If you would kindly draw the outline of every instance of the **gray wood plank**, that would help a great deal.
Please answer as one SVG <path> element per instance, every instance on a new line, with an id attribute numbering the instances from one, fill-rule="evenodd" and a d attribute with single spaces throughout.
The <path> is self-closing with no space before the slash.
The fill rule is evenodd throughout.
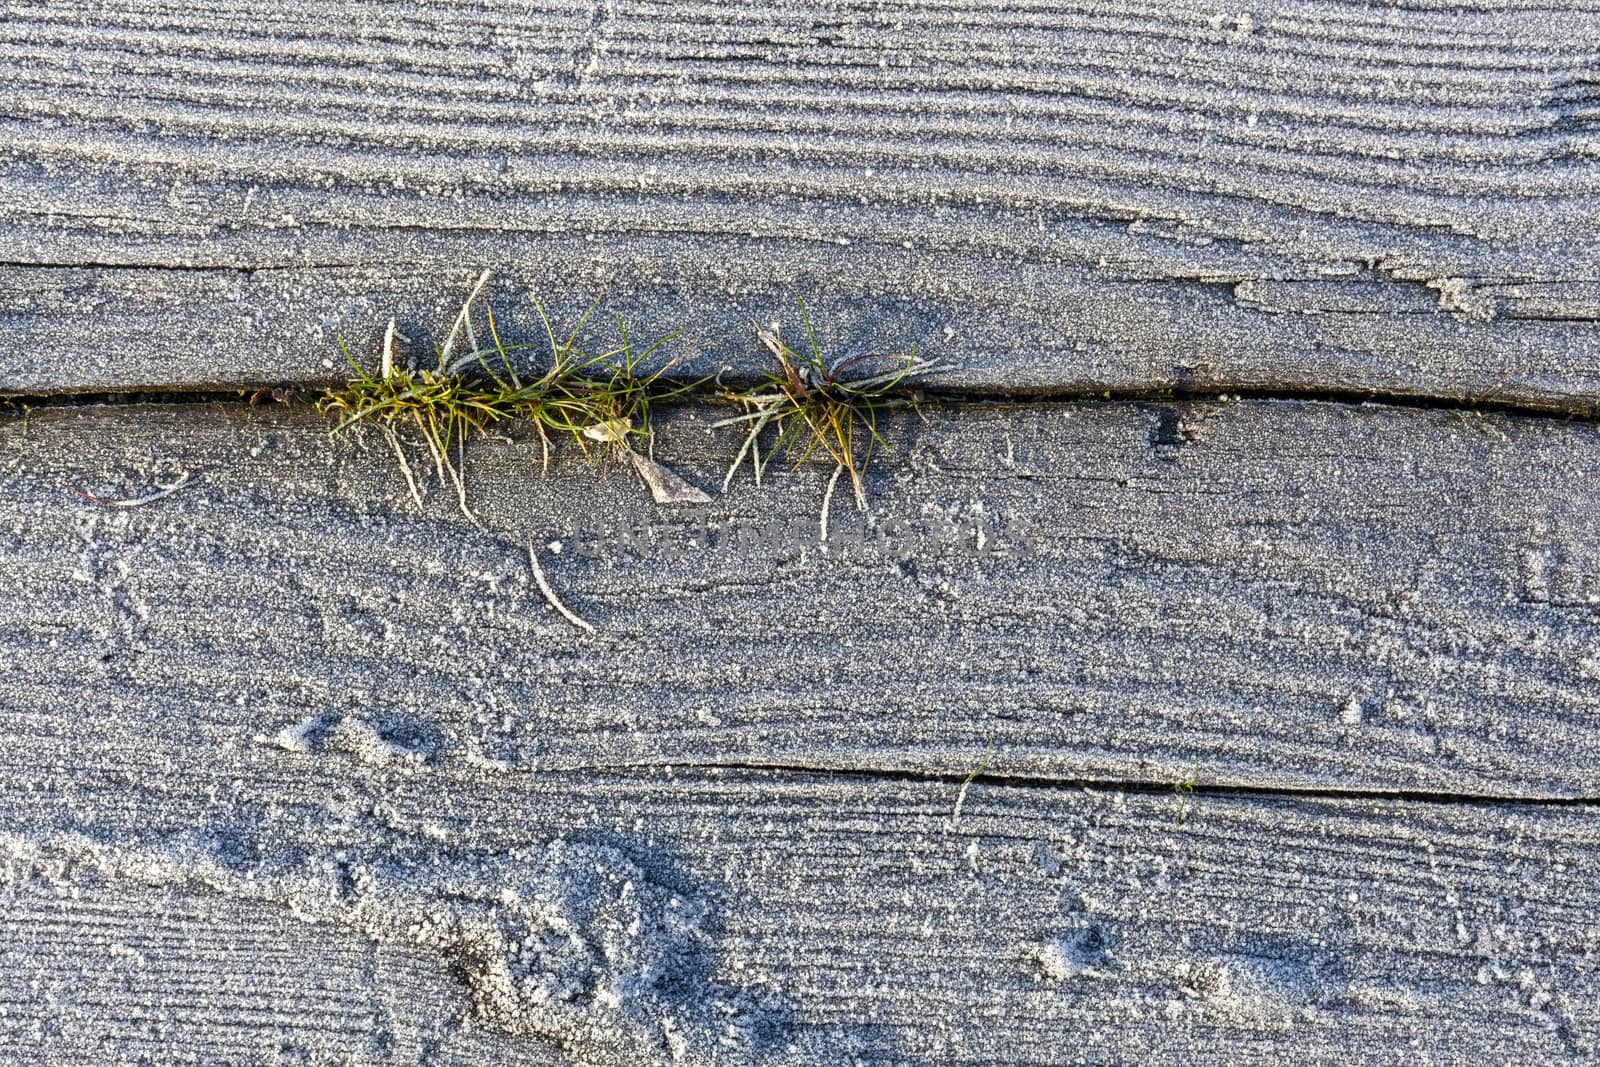
<path id="1" fill-rule="evenodd" d="M 277 902 L 219 895 L 199 883 L 111 880 L 50 867 L 28 867 L 40 854 L 20 847 L 6 855 L 16 863 L 0 890 L 6 947 L 0 953 L 0 1061 L 8 1065 L 114 1064 L 441 1063 L 455 1062 L 560 1064 L 559 1053 L 463 1024 L 470 1006 L 443 958 L 398 944 L 378 944 L 348 928 L 314 927 Z"/>
<path id="2" fill-rule="evenodd" d="M 49 716 L 50 735 L 8 736 L 0 858 L 8 1054 L 28 1063 L 274 1062 L 370 1064 L 862 1064 L 1279 1063 L 1287 1047 L 1306 1064 L 1589 1062 L 1596 1053 L 1599 847 L 1592 808 L 1204 795 L 1178 828 L 1170 795 L 974 784 L 954 820 L 955 783 L 703 770 L 561 773 L 448 761 L 416 768 L 374 767 L 341 751 L 298 752 L 271 745 L 192 745 L 125 776 L 102 762 L 94 713 Z M 200 729 L 230 730 L 233 707 L 190 707 Z M 73 1052 L 95 1034 L 116 1035 L 90 1057 Z"/>
<path id="3" fill-rule="evenodd" d="M 691 370 L 757 366 L 747 320 L 789 314 L 796 294 L 813 301 L 826 333 L 845 347 L 911 342 L 962 365 L 944 379 L 950 388 L 1063 392 L 1159 388 L 1371 391 L 1507 401 L 1589 413 L 1600 395 L 1594 264 L 1600 260 L 1600 168 L 1594 167 L 1600 16 L 1591 6 L 1417 4 L 1385 9 L 1319 0 L 1252 14 L 1181 2 L 998 6 L 987 0 L 868 8 L 804 0 L 764 6 L 480 2 L 398 10 L 348 1 L 195 7 L 166 1 L 79 9 L 17 3 L 0 32 L 0 337 L 0 389 L 32 393 L 328 380 L 336 334 L 370 352 L 387 317 L 398 314 L 421 344 L 436 333 L 481 267 L 501 271 L 503 314 L 527 317 L 521 290 L 534 286 L 569 313 L 601 289 L 644 330 L 682 327 Z"/>
<path id="4" fill-rule="evenodd" d="M 327 436 L 327 422 L 299 407 L 55 408 L 0 422 L 0 716 L 19 742 L 91 707 L 106 733 L 105 762 L 129 771 L 192 745 L 250 746 L 257 736 L 387 763 L 463 760 L 539 773 L 624 766 L 761 765 L 963 775 L 985 760 L 998 777 L 1170 784 L 1194 773 L 1217 785 L 1544 798 L 1600 796 L 1599 426 L 1541 419 L 1321 403 L 1248 401 L 1157 405 L 1101 403 L 928 407 L 885 428 L 897 450 L 874 461 L 865 516 L 837 493 L 828 544 L 816 543 L 827 467 L 773 468 L 761 488 L 742 475 L 709 505 L 657 507 L 630 472 L 558 450 L 547 476 L 529 435 L 479 439 L 466 456 L 475 527 L 437 487 L 418 514 L 381 440 Z M 710 426 L 722 411 L 690 407 L 658 423 L 657 458 L 713 493 L 737 445 L 737 430 Z M 555 613 L 530 578 L 530 538 L 556 595 L 598 632 L 584 633 Z M 130 722 L 149 726 L 137 744 L 123 735 Z"/>

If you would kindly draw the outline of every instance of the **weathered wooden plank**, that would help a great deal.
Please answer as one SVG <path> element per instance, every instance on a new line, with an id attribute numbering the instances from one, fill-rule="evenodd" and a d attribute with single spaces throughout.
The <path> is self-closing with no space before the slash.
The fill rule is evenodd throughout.
<path id="1" fill-rule="evenodd" d="M 105 766 L 134 771 L 167 746 L 251 745 L 254 738 L 402 763 L 447 758 L 546 772 L 595 766 L 749 764 L 966 774 L 992 750 L 991 774 L 1020 777 L 1172 783 L 1194 772 L 1215 784 L 1524 797 L 1600 797 L 1599 426 L 1375 406 L 1245 401 L 1152 405 L 1102 403 L 928 408 L 885 429 L 898 447 L 870 470 L 868 516 L 837 493 L 829 545 L 815 543 L 827 467 L 773 470 L 762 488 L 742 477 L 710 505 L 662 508 L 620 467 L 594 469 L 561 449 L 545 477 L 533 438 L 481 439 L 466 456 L 477 528 L 439 491 L 419 515 L 381 442 L 326 436 L 327 423 L 299 408 L 53 408 L 0 424 L 1 690 L 7 732 L 21 740 L 91 706 L 106 718 Z M 658 423 L 657 458 L 713 492 L 737 444 L 738 430 L 709 428 L 721 410 L 685 409 Z M 528 576 L 530 536 L 559 597 L 599 629 L 588 635 L 557 616 Z M 155 738 L 124 738 L 125 723 L 149 723 Z M 92 502 L 150 497 L 173 493 L 133 509 Z"/>
<path id="2" fill-rule="evenodd" d="M 151 884 L 134 879 L 106 880 L 58 866 L 53 856 L 34 869 L 19 863 L 1 888 L 5 947 L 0 956 L 0 1062 L 9 1065 L 120 1064 L 443 1063 L 458 1055 L 484 1063 L 561 1063 L 555 1051 L 483 1030 L 462 1028 L 463 997 L 445 959 L 399 945 L 380 945 L 348 929 L 311 927 L 278 903 L 219 895 L 196 884 Z M 12 838 L 6 859 L 39 855 Z"/>
<path id="3" fill-rule="evenodd" d="M 1591 412 L 1600 389 L 1593 269 L 1600 254 L 1600 168 L 1593 166 L 1600 16 L 1591 6 L 1418 4 L 1382 9 L 1327 0 L 1238 15 L 1184 2 L 1007 6 L 977 0 L 868 8 L 806 0 L 755 8 L 642 2 L 431 5 L 402 11 L 347 1 L 196 8 L 167 1 L 80 9 L 14 3 L 0 31 L 0 339 L 0 390 L 35 392 L 326 380 L 336 333 L 370 346 L 391 313 L 428 338 L 483 266 L 502 271 L 507 315 L 533 285 L 570 311 L 600 289 L 648 328 L 684 327 L 691 369 L 754 365 L 746 321 L 785 313 L 804 295 L 835 338 L 874 345 L 913 340 L 964 365 L 947 383 L 982 390 L 1199 388 L 1347 389 L 1505 400 Z"/>
<path id="4" fill-rule="evenodd" d="M 132 776 L 109 771 L 95 755 L 94 707 L 48 719 L 54 736 L 11 737 L 0 787 L 8 831 L 0 840 L 9 1053 L 23 1062 L 71 1062 L 89 1035 L 115 1035 L 96 1062 L 566 1063 L 596 1067 L 655 1064 L 1055 1064 L 1175 1059 L 1204 1064 L 1280 1063 L 1286 1047 L 1305 1063 L 1589 1062 L 1597 1046 L 1599 846 L 1592 809 L 1201 795 L 1178 828 L 1171 796 L 974 784 L 953 820 L 957 783 L 698 770 L 537 774 L 452 760 L 417 768 L 374 768 L 342 752 L 295 753 L 273 745 L 193 746 Z M 228 708 L 195 706 L 189 714 L 227 730 Z M 355 966 L 364 941 L 373 960 L 405 964 Z"/>

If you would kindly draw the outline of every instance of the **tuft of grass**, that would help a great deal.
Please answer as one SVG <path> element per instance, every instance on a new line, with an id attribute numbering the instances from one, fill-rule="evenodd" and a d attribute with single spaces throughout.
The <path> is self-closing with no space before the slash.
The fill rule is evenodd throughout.
<path id="1" fill-rule="evenodd" d="M 672 382 L 665 377 L 679 360 L 679 356 L 659 363 L 653 371 L 644 372 L 645 361 L 663 345 L 678 337 L 675 331 L 636 351 L 620 316 L 614 320 L 620 343 L 604 353 L 567 360 L 565 370 L 551 381 L 552 410 L 559 418 L 559 429 L 570 434 L 587 454 L 586 440 L 614 444 L 613 453 L 624 454 L 651 439 L 651 404 L 685 395 L 703 386 L 709 378 Z M 535 305 L 548 330 L 548 321 L 536 300 Z M 557 421 L 541 420 L 541 425 L 557 426 Z M 567 344 L 569 350 L 574 338 L 569 336 Z"/>
<path id="2" fill-rule="evenodd" d="M 462 512 L 471 520 L 463 471 L 467 442 L 502 421 L 520 420 L 532 423 L 540 435 L 544 466 L 548 468 L 551 437 L 569 436 L 586 455 L 625 454 L 649 435 L 650 404 L 696 388 L 704 382 L 670 384 L 663 378 L 677 361 L 669 359 L 647 373 L 644 362 L 677 334 L 671 334 L 637 350 L 619 317 L 616 322 L 620 343 L 597 354 L 581 350 L 577 339 L 600 302 L 595 302 L 560 340 L 541 304 L 533 299 L 549 345 L 548 366 L 539 374 L 525 377 L 516 367 L 511 355 L 534 345 L 507 345 L 501 342 L 490 305 L 482 306 L 488 333 L 482 344 L 471 313 L 489 278 L 486 271 L 467 298 L 431 368 L 416 369 L 398 364 L 398 343 L 404 340 L 392 319 L 386 330 L 379 372 L 375 376 L 362 369 L 340 338 L 339 347 L 355 373 L 343 388 L 327 391 L 318 406 L 337 420 L 333 433 L 364 425 L 379 429 L 389 443 L 419 511 L 423 506 L 421 491 L 405 446 L 415 440 L 433 465 L 440 483 L 454 486 Z M 457 353 L 458 342 L 465 339 L 465 351 Z"/>
<path id="3" fill-rule="evenodd" d="M 796 454 L 796 468 L 821 449 L 837 466 L 827 496 L 841 473 L 849 474 L 857 506 L 864 511 L 867 505 L 863 477 L 875 451 L 889 449 L 878 427 L 883 412 L 916 404 L 916 399 L 899 391 L 908 378 L 940 368 L 935 361 L 919 359 L 914 344 L 907 353 L 869 353 L 828 361 L 818 344 L 804 301 L 797 300 L 807 342 L 802 350 L 783 342 L 777 324 L 770 329 L 753 322 L 755 330 L 776 361 L 778 370 L 765 374 L 760 385 L 744 391 L 724 391 L 721 399 L 745 408 L 744 413 L 714 425 L 746 424 L 747 435 L 723 482 L 724 492 L 748 454 L 758 485 L 763 472 L 759 438 L 769 426 L 777 432 L 767 451 L 770 456 L 786 452 Z M 892 364 L 890 371 L 853 378 L 847 373 L 874 362 Z M 822 507 L 826 529 L 827 500 Z"/>

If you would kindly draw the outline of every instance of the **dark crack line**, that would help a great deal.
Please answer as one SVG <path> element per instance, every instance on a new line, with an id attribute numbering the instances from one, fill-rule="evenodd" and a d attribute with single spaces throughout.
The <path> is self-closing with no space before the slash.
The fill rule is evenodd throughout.
<path id="1" fill-rule="evenodd" d="M 251 267 L 217 264 L 170 264 L 121 263 L 90 261 L 75 261 L 71 263 L 57 263 L 11 260 L 0 260 L 0 268 L 43 270 L 141 271 L 148 272 L 203 273 L 233 273 L 251 275 L 263 270 L 286 269 L 270 267 Z"/>
<path id="2" fill-rule="evenodd" d="M 375 264 L 367 262 L 320 262 L 311 264 L 293 263 L 266 263 L 247 266 L 222 263 L 187 264 L 77 260 L 65 263 L 0 259 L 0 269 L 21 269 L 36 270 L 228 274 L 253 275 L 289 271 L 370 270 Z"/>
<path id="3" fill-rule="evenodd" d="M 1091 393 L 1041 390 L 1002 393 L 979 391 L 926 395 L 929 404 L 1106 403 L 1137 403 L 1151 406 L 1214 403 L 1233 400 L 1293 403 L 1320 403 L 1351 407 L 1376 406 L 1419 410 L 1492 414 L 1563 421 L 1600 421 L 1600 396 L 1586 398 L 1590 411 L 1573 410 L 1554 402 L 1546 405 L 1525 401 L 1436 396 L 1424 394 L 1390 393 L 1378 390 L 1307 388 L 1239 388 L 1220 384 L 1210 388 L 1148 388 L 1099 390 Z"/>
<path id="4" fill-rule="evenodd" d="M 630 772 L 671 767 L 673 771 L 716 771 L 779 775 L 799 775 L 854 780 L 919 784 L 945 784 L 958 789 L 966 783 L 1029 790 L 1086 790 L 1172 797 L 1179 783 L 1110 778 L 1043 776 L 927 771 L 903 768 L 823 767 L 804 764 L 676 761 L 669 763 L 614 764 L 561 768 L 565 773 Z M 1425 790 L 1279 786 L 1238 784 L 1207 784 L 1202 780 L 1185 789 L 1194 797 L 1254 797 L 1285 800 L 1324 800 L 1495 807 L 1508 806 L 1592 809 L 1600 812 L 1600 797 L 1536 797 Z"/>
<path id="5" fill-rule="evenodd" d="M 1084 391 L 1027 390 L 1003 391 L 968 390 L 945 392 L 907 390 L 906 394 L 929 408 L 973 406 L 1013 406 L 1055 404 L 1137 404 L 1158 407 L 1242 401 L 1274 403 L 1319 403 L 1354 408 L 1373 407 L 1500 416 L 1579 423 L 1600 422 L 1600 395 L 1589 400 L 1589 411 L 1510 400 L 1463 398 L 1349 389 L 1239 388 L 1220 385 L 1214 388 L 1149 388 Z M 260 382 L 226 388 L 44 393 L 0 392 L 0 405 L 20 412 L 65 407 L 231 405 L 284 401 L 296 406 L 308 404 L 334 383 L 291 384 Z M 711 398 L 715 390 L 709 386 L 676 396 L 678 403 L 693 403 L 697 397 Z M 736 388 L 755 384 L 756 379 L 728 375 L 724 385 Z M 686 383 L 662 382 L 661 392 L 672 391 Z"/>

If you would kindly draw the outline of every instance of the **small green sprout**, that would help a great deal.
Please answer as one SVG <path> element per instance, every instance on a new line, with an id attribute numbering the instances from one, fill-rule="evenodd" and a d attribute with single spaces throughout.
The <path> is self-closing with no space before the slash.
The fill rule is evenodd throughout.
<path id="1" fill-rule="evenodd" d="M 863 477 L 875 449 L 888 449 L 877 425 L 884 411 L 915 405 L 915 397 L 897 391 L 909 377 L 940 368 L 936 362 L 918 358 L 915 345 L 905 354 L 867 353 L 829 362 L 820 349 L 803 300 L 797 300 L 808 343 L 804 352 L 783 342 L 776 324 L 770 329 L 754 323 L 756 332 L 778 363 L 778 371 L 765 374 L 763 382 L 752 390 L 723 392 L 723 400 L 745 407 L 745 413 L 715 425 L 746 424 L 748 433 L 723 482 L 724 491 L 748 454 L 758 485 L 763 469 L 758 439 L 768 426 L 776 427 L 777 437 L 770 445 L 769 456 L 793 449 L 797 452 L 796 467 L 820 449 L 835 462 L 835 483 L 841 473 L 848 473 L 858 508 L 867 509 Z M 889 372 L 849 379 L 845 372 L 875 359 L 899 364 Z"/>
<path id="2" fill-rule="evenodd" d="M 976 766 L 964 779 L 958 792 L 952 814 L 952 827 L 959 825 L 961 811 L 969 789 L 974 780 L 985 772 L 989 766 L 994 754 L 994 744 L 992 736 L 988 742 L 986 752 L 982 760 Z"/>
<path id="3" fill-rule="evenodd" d="M 1188 816 L 1190 801 L 1199 778 L 1199 770 L 1198 759 L 1196 759 L 1192 773 L 1188 778 L 1175 784 L 1174 791 L 1178 798 L 1178 807 L 1175 815 L 1174 828 L 1180 828 Z"/>
<path id="4" fill-rule="evenodd" d="M 20 400 L 0 401 L 3 405 L 5 414 L 20 416 L 20 436 L 22 440 L 27 440 L 33 407 Z"/>
<path id="5" fill-rule="evenodd" d="M 1470 426 L 1502 442 L 1511 440 L 1478 406 L 1489 400 L 1519 374 L 1523 373 L 1526 368 L 1520 366 L 1500 378 L 1486 389 L 1469 398 L 1461 395 L 1456 396 L 1458 406 L 1455 410 L 1458 417 L 1463 424 Z"/>

